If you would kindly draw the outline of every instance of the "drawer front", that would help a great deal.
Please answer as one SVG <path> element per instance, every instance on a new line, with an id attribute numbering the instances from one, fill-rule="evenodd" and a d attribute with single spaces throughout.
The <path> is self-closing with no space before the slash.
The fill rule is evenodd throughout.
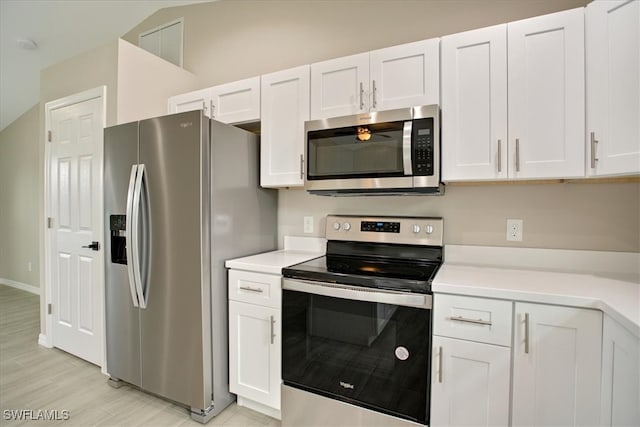
<path id="1" fill-rule="evenodd" d="M 281 308 L 281 283 L 282 279 L 280 275 L 275 275 L 236 270 L 231 269 L 229 272 L 228 284 L 229 288 L 229 300 L 244 302 L 276 308 Z"/>
<path id="2" fill-rule="evenodd" d="M 512 332 L 512 301 L 506 301 L 471 297 L 443 294 L 434 294 L 433 331 L 434 335 L 461 339 L 510 347 Z"/>

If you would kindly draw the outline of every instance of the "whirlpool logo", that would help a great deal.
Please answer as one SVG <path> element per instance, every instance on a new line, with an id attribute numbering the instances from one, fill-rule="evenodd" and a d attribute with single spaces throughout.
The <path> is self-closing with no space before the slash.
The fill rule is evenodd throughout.
<path id="1" fill-rule="evenodd" d="M 354 385 L 352 384 L 341 381 L 339 383 L 341 387 L 345 388 L 346 389 L 354 389 Z"/>

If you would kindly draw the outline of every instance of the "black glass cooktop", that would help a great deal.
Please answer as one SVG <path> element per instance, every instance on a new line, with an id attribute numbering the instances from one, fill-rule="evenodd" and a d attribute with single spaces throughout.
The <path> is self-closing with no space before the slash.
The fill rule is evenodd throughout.
<path id="1" fill-rule="evenodd" d="M 283 269 L 283 276 L 287 278 L 343 284 L 390 290 L 423 293 L 429 293 L 431 289 L 431 282 L 442 262 L 442 247 L 430 247 L 373 243 L 333 242 L 329 241 L 327 251 L 327 255 Z"/>

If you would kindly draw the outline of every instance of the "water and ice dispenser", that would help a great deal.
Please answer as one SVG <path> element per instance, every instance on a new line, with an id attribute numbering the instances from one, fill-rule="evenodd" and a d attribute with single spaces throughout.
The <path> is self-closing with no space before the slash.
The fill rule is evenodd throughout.
<path id="1" fill-rule="evenodd" d="M 111 261 L 114 263 L 123 264 L 127 264 L 126 247 L 126 240 L 125 236 L 126 228 L 126 215 L 110 215 L 111 249 Z"/>

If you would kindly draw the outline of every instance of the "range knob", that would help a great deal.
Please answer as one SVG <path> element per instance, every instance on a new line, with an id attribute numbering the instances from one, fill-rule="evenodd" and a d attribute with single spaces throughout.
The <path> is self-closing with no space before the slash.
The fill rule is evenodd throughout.
<path id="1" fill-rule="evenodd" d="M 434 229 L 432 225 L 426 225 L 424 228 L 425 232 L 428 234 L 432 234 Z"/>
<path id="2" fill-rule="evenodd" d="M 340 230 L 341 226 L 339 222 L 335 222 L 333 225 L 333 229 L 337 231 Z"/>
<path id="3" fill-rule="evenodd" d="M 412 227 L 413 234 L 414 233 L 416 234 L 419 233 L 421 229 L 419 225 L 415 224 Z"/>
<path id="4" fill-rule="evenodd" d="M 345 222 L 343 225 L 343 229 L 346 231 L 349 231 L 351 228 L 351 226 L 349 222 Z"/>

